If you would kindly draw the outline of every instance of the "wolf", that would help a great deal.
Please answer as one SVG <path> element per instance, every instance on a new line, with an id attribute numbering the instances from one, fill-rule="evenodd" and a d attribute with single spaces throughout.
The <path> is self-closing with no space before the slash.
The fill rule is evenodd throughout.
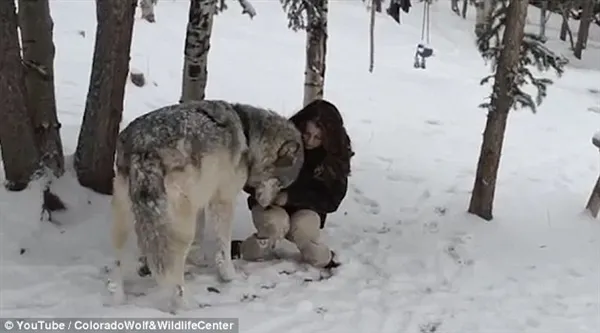
<path id="1" fill-rule="evenodd" d="M 235 200 L 245 186 L 256 188 L 255 197 L 261 206 L 268 207 L 275 199 L 280 190 L 290 185 L 297 177 L 304 161 L 302 135 L 291 122 L 274 111 L 250 105 L 219 100 L 203 100 L 167 106 L 152 111 L 135 119 L 119 134 L 116 147 L 115 174 L 113 182 L 111 239 L 116 258 L 107 283 L 113 304 L 123 304 L 125 300 L 122 270 L 124 246 L 132 229 L 137 236 L 137 245 L 161 291 L 166 294 L 168 303 L 160 309 L 173 313 L 188 305 L 184 297 L 184 272 L 186 259 L 195 236 L 197 219 L 204 224 L 204 213 L 207 209 L 213 214 L 206 224 L 213 227 L 217 236 L 217 250 L 214 260 L 221 280 L 230 281 L 235 278 L 235 270 L 231 260 L 231 236 Z"/>

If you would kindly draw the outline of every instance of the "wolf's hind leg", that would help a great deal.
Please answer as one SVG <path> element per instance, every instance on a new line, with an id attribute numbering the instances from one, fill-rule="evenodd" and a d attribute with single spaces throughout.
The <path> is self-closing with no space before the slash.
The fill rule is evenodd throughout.
<path id="1" fill-rule="evenodd" d="M 184 283 L 185 268 L 186 260 L 195 237 L 196 225 L 196 211 L 194 206 L 190 201 L 190 197 L 188 193 L 182 192 L 181 187 L 177 186 L 173 188 L 167 185 L 167 195 L 169 203 L 169 215 L 168 227 L 165 235 L 160 235 L 160 237 L 168 237 L 168 253 L 160 254 L 165 256 L 165 263 L 164 270 L 156 272 L 156 279 L 161 288 L 163 293 L 166 293 L 168 300 L 167 311 L 173 313 L 188 307 L 188 300 L 186 296 Z"/>
<path id="2" fill-rule="evenodd" d="M 115 259 L 113 267 L 110 270 L 107 286 L 108 291 L 111 297 L 110 303 L 113 305 L 123 304 L 126 299 L 124 287 L 123 270 L 124 249 L 133 223 L 133 215 L 131 211 L 131 207 L 128 192 L 127 180 L 120 175 L 116 175 L 113 184 L 113 195 L 111 201 L 112 218 L 111 233 L 111 240 L 113 249 L 115 253 Z"/>
<path id="3" fill-rule="evenodd" d="M 226 199 L 217 198 L 217 199 L 210 202 L 210 210 L 212 214 L 211 223 L 214 227 L 217 238 L 217 247 L 215 255 L 215 262 L 219 276 L 223 281 L 228 282 L 233 280 L 236 276 L 236 272 L 231 259 L 231 241 L 234 207 L 233 202 Z"/>

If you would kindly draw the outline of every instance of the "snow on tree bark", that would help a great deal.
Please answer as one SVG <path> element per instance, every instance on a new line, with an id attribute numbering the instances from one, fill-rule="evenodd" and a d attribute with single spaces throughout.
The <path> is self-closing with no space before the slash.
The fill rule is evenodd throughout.
<path id="1" fill-rule="evenodd" d="M 190 4 L 184 52 L 184 62 L 183 71 L 182 94 L 179 103 L 195 100 L 204 100 L 207 85 L 208 73 L 207 66 L 214 16 L 217 11 L 217 0 L 191 0 Z"/>
<path id="2" fill-rule="evenodd" d="M 304 91 L 304 99 L 303 104 L 307 105 L 315 99 L 323 98 L 324 92 L 324 85 L 326 66 L 326 50 L 328 33 L 327 29 L 328 21 L 328 0 L 311 0 L 315 10 L 311 10 L 307 11 L 307 22 L 306 57 Z"/>
<path id="3" fill-rule="evenodd" d="M 53 21 L 51 17 L 48 0 L 33 1 L 29 0 L 18 0 L 19 9 L 18 13 L 23 51 L 23 61 L 26 67 L 25 75 L 26 85 L 27 106 L 33 126 L 34 134 L 42 165 L 52 171 L 53 177 L 61 177 L 64 172 L 64 161 L 62 141 L 60 135 L 60 125 L 58 120 L 55 97 L 54 68 L 55 47 L 53 41 Z"/>
<path id="4" fill-rule="evenodd" d="M 83 186 L 103 194 L 112 194 L 112 187 L 114 156 L 119 128 L 122 116 L 126 80 L 129 70 L 129 61 L 135 11 L 138 0 L 96 0 L 97 27 L 92 69 L 84 114 L 75 154 L 74 165 L 79 183 Z"/>
<path id="5" fill-rule="evenodd" d="M 18 22 L 14 1 L 0 1 L 0 119 L 0 144 L 4 171 L 6 180 L 5 187 L 11 191 L 20 191 L 26 188 L 39 167 L 38 158 L 38 153 L 34 138 L 33 127 L 26 106 L 25 95 L 26 91 L 24 69 L 21 62 L 20 49 L 17 30 Z"/>
<path id="6" fill-rule="evenodd" d="M 500 51 L 491 100 L 478 163 L 476 175 L 468 212 L 476 215 L 488 221 L 493 218 L 493 205 L 498 171 L 509 110 L 513 106 L 516 90 L 520 51 L 524 35 L 524 28 L 527 14 L 528 0 L 511 0 L 506 15 L 506 23 L 502 40 L 503 47 Z"/>
<path id="7" fill-rule="evenodd" d="M 583 50 L 586 46 L 588 38 L 590 28 L 593 17 L 594 0 L 583 0 L 582 7 L 582 11 L 580 19 L 580 23 L 577 36 L 577 39 L 574 50 L 574 55 L 577 59 L 581 59 Z"/>

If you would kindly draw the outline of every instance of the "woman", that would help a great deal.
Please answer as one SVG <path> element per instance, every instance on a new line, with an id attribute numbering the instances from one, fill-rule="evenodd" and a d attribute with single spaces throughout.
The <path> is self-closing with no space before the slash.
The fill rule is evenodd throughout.
<path id="1" fill-rule="evenodd" d="M 305 154 L 305 162 L 296 181 L 277 196 L 273 205 L 265 209 L 258 205 L 252 196 L 252 189 L 245 189 L 250 195 L 248 202 L 256 232 L 244 241 L 234 241 L 231 248 L 235 258 L 240 255 L 243 259 L 251 261 L 266 259 L 271 256 L 278 240 L 285 238 L 291 241 L 298 247 L 304 261 L 316 267 L 330 269 L 340 265 L 333 251 L 319 241 L 320 230 L 324 227 L 327 215 L 336 211 L 346 195 L 348 177 L 350 173 L 350 160 L 353 155 L 350 139 L 344 127 L 342 116 L 338 110 L 332 103 L 322 99 L 311 102 L 290 119 L 303 134 Z"/>

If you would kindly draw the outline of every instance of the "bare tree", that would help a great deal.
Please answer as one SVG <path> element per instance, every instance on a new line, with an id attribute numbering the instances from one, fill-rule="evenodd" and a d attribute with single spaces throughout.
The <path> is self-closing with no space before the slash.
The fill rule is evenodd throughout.
<path id="1" fill-rule="evenodd" d="M 586 46 L 588 38 L 589 32 L 593 17 L 594 0 L 582 0 L 582 10 L 578 32 L 577 39 L 574 50 L 574 54 L 577 59 L 581 59 L 583 50 Z"/>
<path id="2" fill-rule="evenodd" d="M 496 3 L 500 8 L 494 11 L 487 30 L 478 38 L 478 47 L 484 58 L 492 60 L 494 64 L 495 74 L 482 79 L 482 84 L 494 78 L 494 83 L 490 102 L 480 105 L 488 110 L 487 120 L 484 132 L 474 185 L 468 211 L 486 220 L 491 220 L 498 171 L 509 110 L 518 107 L 528 107 L 534 112 L 546 95 L 547 85 L 553 82 L 548 79 L 534 77 L 527 66 L 532 64 L 543 70 L 547 70 L 552 66 L 560 76 L 567 61 L 563 58 L 558 56 L 546 47 L 537 34 L 524 34 L 524 27 L 527 14 L 528 0 L 511 0 L 508 6 L 501 2 Z M 538 94 L 535 101 L 529 94 L 523 91 L 520 87 L 528 82 L 537 88 Z M 504 29 L 502 39 L 499 32 Z"/>
<path id="3" fill-rule="evenodd" d="M 38 148 L 42 165 L 52 172 L 53 176 L 58 178 L 64 174 L 64 161 L 62 141 L 60 135 L 60 126 L 57 114 L 55 95 L 54 72 L 54 63 L 55 49 L 53 41 L 53 21 L 51 17 L 48 0 L 19 0 L 19 9 L 18 13 L 23 51 L 23 59 L 26 69 L 26 90 L 27 108 L 32 120 L 36 144 Z"/>
<path id="4" fill-rule="evenodd" d="M 184 102 L 194 100 L 204 100 L 208 76 L 207 63 L 214 16 L 217 11 L 217 0 L 190 0 L 189 12 L 184 51 L 184 62 L 183 71 L 182 94 L 179 102 Z"/>
<path id="5" fill-rule="evenodd" d="M 129 70 L 129 61 L 135 11 L 138 0 L 96 0 L 97 28 L 91 76 L 84 115 L 74 159 L 74 166 L 80 184 L 99 193 L 112 194 L 112 187 L 114 156 L 119 128 L 122 116 L 126 80 Z"/>
<path id="6" fill-rule="evenodd" d="M 25 94 L 26 94 L 25 75 L 21 57 L 17 30 L 18 22 L 14 1 L 0 1 L 0 119 L 0 144 L 4 171 L 6 180 L 5 184 L 6 189 L 12 191 L 20 191 L 26 188 L 39 167 L 38 153 L 35 142 L 32 124 L 26 107 Z"/>

